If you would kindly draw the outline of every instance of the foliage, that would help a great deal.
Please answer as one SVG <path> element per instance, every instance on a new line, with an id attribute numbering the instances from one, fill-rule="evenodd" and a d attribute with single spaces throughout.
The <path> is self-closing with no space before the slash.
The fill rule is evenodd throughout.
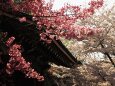
<path id="1" fill-rule="evenodd" d="M 114 79 L 115 75 L 115 71 L 114 67 L 112 67 L 110 62 L 108 61 L 110 60 L 102 61 L 95 61 L 95 60 L 89 64 L 85 64 L 81 66 L 74 67 L 73 69 L 69 69 L 62 67 L 58 67 L 54 65 L 52 67 L 50 70 L 51 73 L 55 76 L 54 78 L 56 82 L 57 82 L 59 86 L 73 86 L 71 85 L 76 86 L 114 86 L 115 84 Z M 115 62 L 115 59 L 114 60 Z"/>

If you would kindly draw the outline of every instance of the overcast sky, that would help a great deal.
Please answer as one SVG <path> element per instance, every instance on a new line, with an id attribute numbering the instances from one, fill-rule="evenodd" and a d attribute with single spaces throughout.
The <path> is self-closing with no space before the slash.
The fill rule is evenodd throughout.
<path id="1" fill-rule="evenodd" d="M 53 9 L 57 10 L 63 6 L 65 4 L 63 3 L 68 3 L 72 5 L 79 5 L 80 7 L 80 4 L 82 8 L 87 7 L 88 7 L 88 2 L 92 1 L 90 0 L 55 0 L 54 4 Z M 107 8 L 111 8 L 112 5 L 115 4 L 115 0 L 104 0 L 105 2 L 106 5 L 107 3 Z M 51 0 L 46 0 L 46 2 L 49 1 Z"/>

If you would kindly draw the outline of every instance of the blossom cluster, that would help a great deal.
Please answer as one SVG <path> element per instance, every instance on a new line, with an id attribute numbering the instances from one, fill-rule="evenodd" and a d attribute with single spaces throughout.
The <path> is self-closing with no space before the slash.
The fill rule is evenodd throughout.
<path id="1" fill-rule="evenodd" d="M 21 50 L 21 46 L 17 44 L 11 45 L 13 42 L 15 38 L 16 37 L 11 37 L 5 42 L 6 46 L 10 47 L 9 51 L 8 51 L 10 58 L 8 64 L 7 62 L 6 72 L 9 74 L 11 74 L 16 70 L 22 71 L 25 75 L 26 73 L 26 76 L 30 78 L 34 78 L 38 80 L 39 81 L 43 81 L 44 79 L 44 77 L 42 76 L 36 71 L 32 68 L 31 67 L 29 62 L 25 62 L 27 61 L 23 58 L 25 57 L 22 57 Z"/>
<path id="2" fill-rule="evenodd" d="M 31 68 L 30 63 L 25 61 L 25 60 L 21 55 L 20 48 L 22 47 L 20 45 L 14 44 L 11 48 L 10 46 L 9 53 L 10 59 L 8 63 L 7 64 L 7 69 L 6 70 L 8 74 L 11 74 L 15 71 L 13 70 L 17 70 L 21 71 L 26 74 L 27 77 L 31 78 L 35 78 L 39 81 L 43 81 L 44 79 L 44 77 L 42 76 L 33 69 Z"/>
<path id="3" fill-rule="evenodd" d="M 103 28 L 94 28 L 81 26 L 75 26 L 75 28 L 74 29 L 69 31 L 67 30 L 63 31 L 65 32 L 60 33 L 60 35 L 64 35 L 65 37 L 65 38 L 69 39 L 73 38 L 77 38 L 78 42 L 79 41 L 86 39 L 87 39 L 87 37 L 93 36 L 97 35 L 102 32 L 103 30 Z M 66 34 L 66 32 L 67 32 L 67 33 Z M 97 33 L 98 33 L 98 34 L 97 34 Z"/>

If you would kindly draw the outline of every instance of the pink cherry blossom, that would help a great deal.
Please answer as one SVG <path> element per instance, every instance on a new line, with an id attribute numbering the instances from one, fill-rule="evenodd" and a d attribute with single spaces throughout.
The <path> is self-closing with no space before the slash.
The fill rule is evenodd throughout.
<path id="1" fill-rule="evenodd" d="M 23 74 L 24 72 L 26 76 L 30 78 L 35 78 L 39 81 L 43 81 L 44 79 L 44 77 L 42 76 L 32 68 L 31 68 L 30 64 L 31 65 L 29 62 L 25 62 L 27 61 L 23 58 L 19 49 L 21 49 L 21 46 L 17 44 L 14 44 L 14 45 L 10 47 L 9 52 L 10 59 L 8 63 L 7 64 L 6 72 L 9 74 L 12 74 L 15 70 L 19 70 L 23 72 Z"/>
<path id="2" fill-rule="evenodd" d="M 22 22 L 26 22 L 26 17 L 23 17 L 19 18 L 19 21 Z"/>

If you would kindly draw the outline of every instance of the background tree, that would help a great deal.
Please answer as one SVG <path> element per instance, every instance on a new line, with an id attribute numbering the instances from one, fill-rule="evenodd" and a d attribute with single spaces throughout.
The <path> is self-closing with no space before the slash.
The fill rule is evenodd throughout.
<path id="1" fill-rule="evenodd" d="M 114 53 L 115 49 L 114 44 L 115 46 L 114 37 L 114 33 L 115 31 L 114 26 L 115 28 L 114 23 L 114 14 L 115 8 L 114 6 L 109 10 L 104 10 L 104 7 L 103 10 L 102 8 L 103 12 L 98 11 L 97 10 L 98 14 L 96 14 L 89 18 L 83 20 L 78 24 L 81 24 L 82 26 L 82 24 L 89 27 L 95 27 L 99 28 L 99 27 L 103 28 L 103 33 L 99 34 L 97 34 L 97 35 L 93 37 L 89 37 L 87 41 L 86 39 L 84 42 L 85 44 L 84 48 L 85 46 L 85 50 L 87 53 L 96 52 L 100 52 L 104 54 L 106 58 L 107 57 L 108 57 L 114 66 L 114 63 L 111 58 L 114 57 Z"/>

